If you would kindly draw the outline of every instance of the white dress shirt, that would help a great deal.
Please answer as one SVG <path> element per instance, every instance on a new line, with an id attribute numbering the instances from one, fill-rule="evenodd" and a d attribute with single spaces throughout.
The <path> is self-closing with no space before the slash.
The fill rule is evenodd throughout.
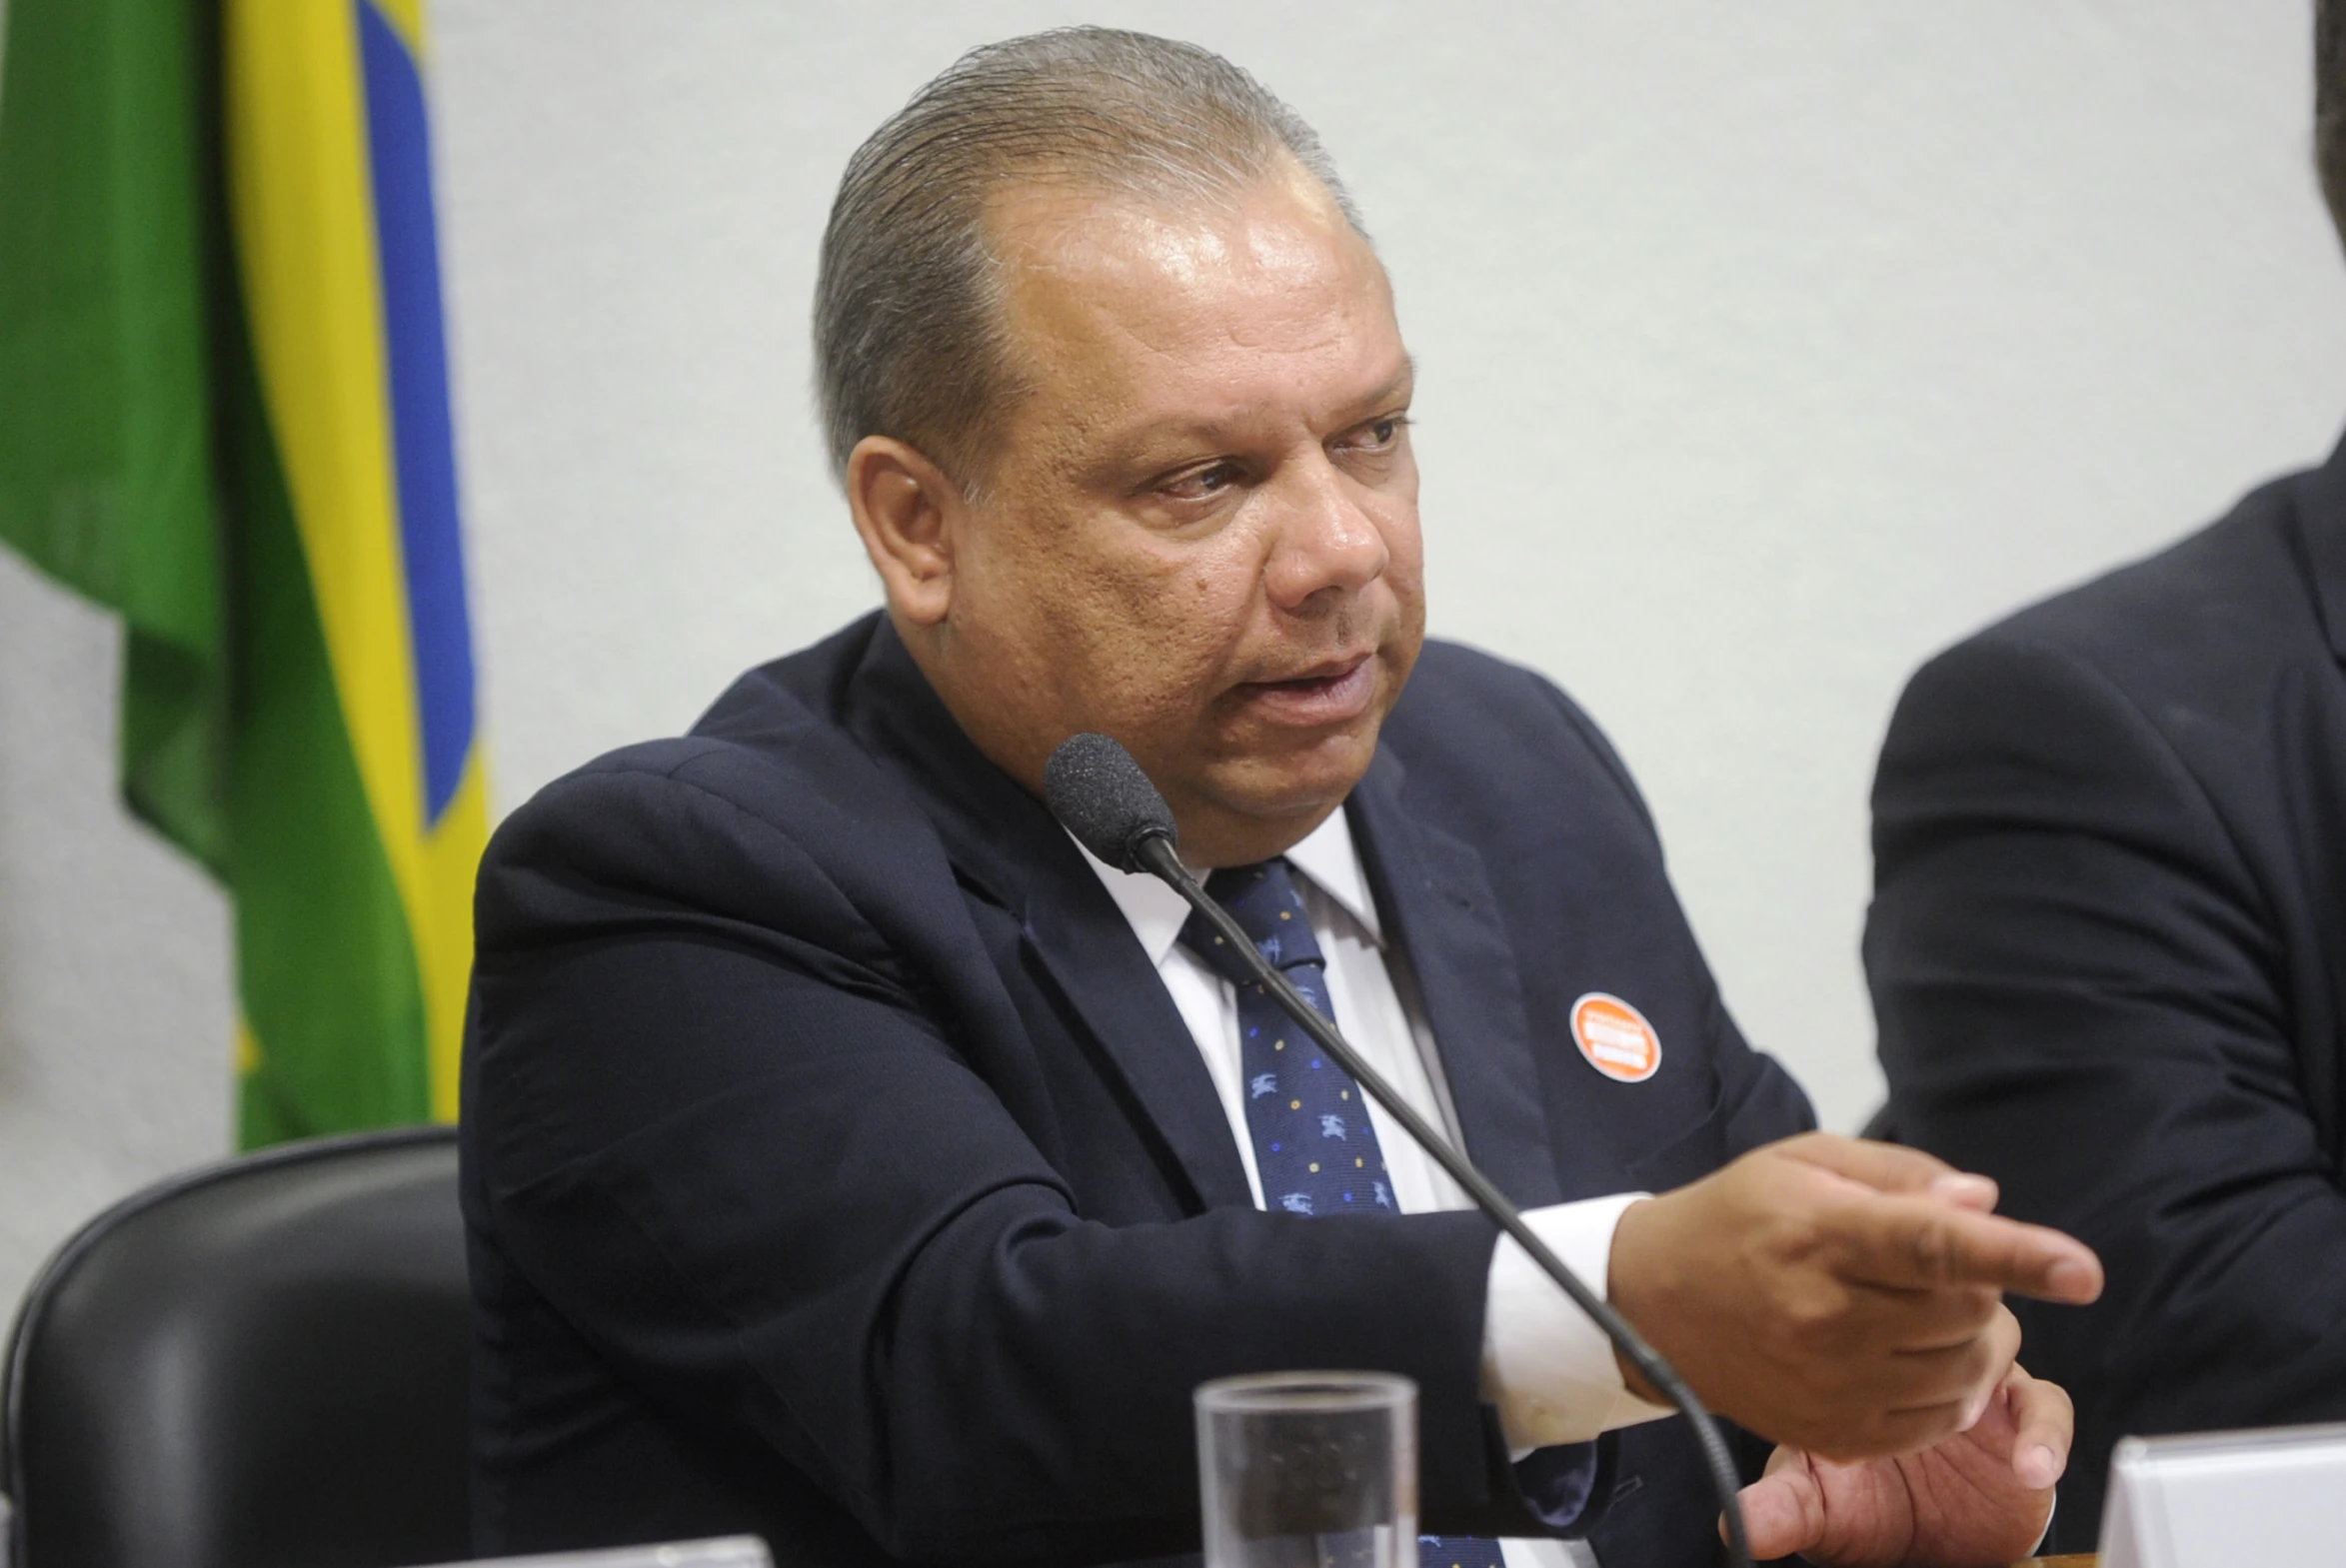
<path id="1" fill-rule="evenodd" d="M 1517 1452 L 1573 1441 L 1672 1413 L 1628 1393 L 1609 1342 L 1510 1238 L 1501 1236 L 1489 1267 L 1482 1362 L 1482 1395 L 1496 1405 L 1507 1440 Z M 1354 1047 L 1418 1113 L 1460 1142 L 1435 1040 L 1399 966 L 1387 966 L 1379 921 L 1344 812 L 1338 810 L 1286 854 L 1323 956 L 1327 988 L 1337 1024 Z M 1178 894 L 1154 876 L 1119 872 L 1086 854 L 1127 918 L 1188 1027 L 1217 1091 L 1257 1207 L 1264 1202 L 1246 1117 L 1235 989 L 1177 940 L 1190 911 Z M 1621 1211 L 1643 1194 L 1623 1193 L 1525 1211 L 1526 1222 L 1600 1297 L 1606 1288 L 1611 1236 Z M 1471 1199 L 1373 1101 L 1368 1106 L 1397 1206 L 1404 1213 L 1470 1208 Z M 1509 1541 L 1503 1545 L 1508 1568 L 1535 1568 L 1570 1560 L 1553 1541 Z"/>

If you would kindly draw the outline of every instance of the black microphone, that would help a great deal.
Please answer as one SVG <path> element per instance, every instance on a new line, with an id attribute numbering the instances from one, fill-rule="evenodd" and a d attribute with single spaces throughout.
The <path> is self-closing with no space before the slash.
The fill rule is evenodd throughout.
<path id="1" fill-rule="evenodd" d="M 1442 1167 L 1606 1335 L 1619 1352 L 1689 1420 L 1705 1456 L 1726 1525 L 1728 1561 L 1736 1568 L 1751 1568 L 1738 1497 L 1741 1481 L 1715 1419 L 1673 1367 L 1565 1265 L 1524 1222 L 1515 1206 L 1354 1051 L 1330 1023 L 1259 950 L 1226 909 L 1209 895 L 1176 854 L 1177 834 L 1170 806 L 1124 746 L 1108 736 L 1081 733 L 1067 741 L 1050 757 L 1045 770 L 1046 802 L 1057 818 L 1097 857 L 1122 871 L 1153 873 L 1173 886 L 1222 937 L 1290 1016 Z"/>

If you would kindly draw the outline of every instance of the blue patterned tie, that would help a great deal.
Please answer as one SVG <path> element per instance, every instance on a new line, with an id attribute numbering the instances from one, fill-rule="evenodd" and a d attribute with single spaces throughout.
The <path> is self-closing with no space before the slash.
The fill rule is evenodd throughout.
<path id="1" fill-rule="evenodd" d="M 1248 1127 L 1266 1205 L 1299 1214 L 1397 1211 L 1381 1151 L 1361 1090 L 1351 1076 L 1301 1032 L 1201 916 L 1192 913 L 1179 938 L 1235 987 Z M 1214 871 L 1205 890 L 1227 909 L 1261 953 L 1322 1016 L 1334 1021 L 1321 952 L 1286 861 L 1280 858 Z M 1484 1538 L 1419 1536 L 1420 1568 L 1502 1568 L 1499 1544 Z"/>

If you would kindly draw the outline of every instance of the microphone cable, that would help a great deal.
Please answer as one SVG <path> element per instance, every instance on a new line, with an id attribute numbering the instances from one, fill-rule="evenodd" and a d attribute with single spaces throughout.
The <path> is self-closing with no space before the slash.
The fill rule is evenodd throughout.
<path id="1" fill-rule="evenodd" d="M 1730 1568 L 1752 1568 L 1739 1501 L 1740 1477 L 1715 1418 L 1669 1362 L 1576 1275 L 1527 1225 L 1514 1205 L 1472 1162 L 1399 1095 L 1261 953 L 1227 910 L 1211 897 L 1177 856 L 1174 820 L 1161 793 L 1125 748 L 1110 737 L 1088 734 L 1073 737 L 1052 754 L 1045 773 L 1047 802 L 1056 817 L 1095 855 L 1123 871 L 1152 873 L 1172 886 L 1211 925 L 1300 1028 L 1348 1073 L 1605 1334 L 1623 1357 L 1689 1420 L 1708 1467 L 1726 1528 Z"/>

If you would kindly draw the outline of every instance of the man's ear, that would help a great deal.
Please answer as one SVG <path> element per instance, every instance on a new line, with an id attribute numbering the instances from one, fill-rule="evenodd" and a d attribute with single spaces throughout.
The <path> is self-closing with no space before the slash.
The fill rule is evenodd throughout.
<path id="1" fill-rule="evenodd" d="M 846 470 L 846 490 L 857 530 L 884 584 L 891 609 L 897 616 L 924 628 L 944 621 L 952 601 L 954 553 L 966 530 L 967 504 L 959 487 L 917 449 L 891 438 L 869 435 L 853 449 Z"/>

